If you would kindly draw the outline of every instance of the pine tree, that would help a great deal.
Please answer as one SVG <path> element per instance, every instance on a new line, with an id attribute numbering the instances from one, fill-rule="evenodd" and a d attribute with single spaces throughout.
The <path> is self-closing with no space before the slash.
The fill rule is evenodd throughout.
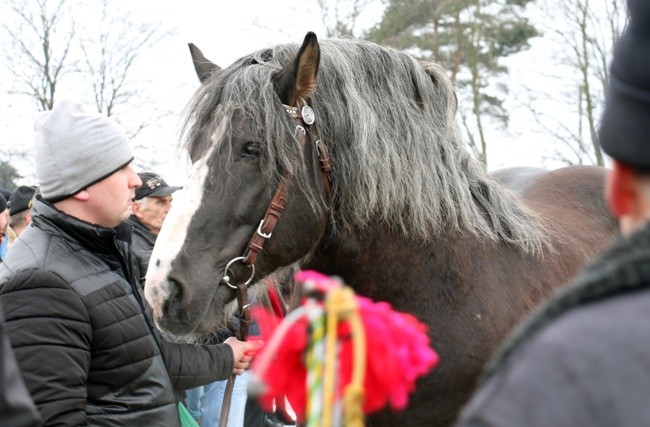
<path id="1" fill-rule="evenodd" d="M 504 85 L 495 84 L 508 70 L 499 60 L 528 48 L 530 39 L 539 34 L 523 14 L 525 7 L 533 0 L 389 0 L 381 21 L 369 34 L 369 38 L 379 43 L 388 45 L 404 50 L 424 60 L 437 62 L 446 68 L 459 89 L 459 113 L 468 137 L 469 145 L 480 160 L 487 164 L 487 144 L 484 120 L 494 120 L 503 127 L 507 126 L 509 117 L 503 106 L 506 90 Z"/>

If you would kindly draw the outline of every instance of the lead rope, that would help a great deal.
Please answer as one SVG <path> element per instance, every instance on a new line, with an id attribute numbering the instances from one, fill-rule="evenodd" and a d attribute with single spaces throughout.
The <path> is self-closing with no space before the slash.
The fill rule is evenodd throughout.
<path id="1" fill-rule="evenodd" d="M 237 338 L 241 341 L 246 341 L 248 334 L 250 319 L 250 305 L 248 301 L 248 288 L 247 283 L 238 283 L 236 292 L 239 309 L 240 318 L 239 331 Z M 228 379 L 224 393 L 223 398 L 220 416 L 219 427 L 226 427 L 228 422 L 233 390 L 236 379 L 236 375 L 232 372 Z"/>

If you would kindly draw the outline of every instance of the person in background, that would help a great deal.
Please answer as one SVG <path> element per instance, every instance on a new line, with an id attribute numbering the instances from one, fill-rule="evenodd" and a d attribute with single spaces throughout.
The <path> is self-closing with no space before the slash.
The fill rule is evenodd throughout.
<path id="1" fill-rule="evenodd" d="M 40 113 L 36 120 L 36 155 L 35 170 L 40 192 L 32 206 L 32 224 L 13 245 L 0 267 L 0 303 L 4 309 L 6 329 L 24 380 L 45 425 L 134 426 L 180 426 L 181 420 L 177 392 L 244 372 L 261 342 L 243 342 L 230 337 L 224 344 L 198 346 L 164 341 L 146 314 L 140 289 L 139 272 L 130 246 L 131 228 L 127 223 L 135 191 L 142 183 L 130 164 L 133 159 L 124 131 L 113 121 L 103 115 L 85 113 L 77 104 L 59 101 L 51 111 Z"/>
<path id="2" fill-rule="evenodd" d="M 7 202 L 10 200 L 12 193 L 12 192 L 5 188 L 0 188 L 0 194 L 4 197 Z"/>
<path id="3" fill-rule="evenodd" d="M 31 397 L 23 381 L 12 349 L 8 338 L 1 306 L 0 307 L 0 425 L 4 426 L 27 427 L 37 427 L 42 425 L 42 421 Z M 0 192 L 0 244 L 4 243 L 6 231 L 8 227 L 8 218 L 4 213 L 7 209 L 8 203 L 4 196 L 5 192 Z"/>
<path id="4" fill-rule="evenodd" d="M 4 195 L 0 194 L 0 260 L 4 259 L 8 246 L 8 235 L 9 223 L 8 206 L 7 201 Z"/>
<path id="5" fill-rule="evenodd" d="M 142 277 L 146 274 L 150 257 L 157 237 L 167 214 L 171 208 L 173 193 L 182 187 L 169 186 L 158 174 L 151 172 L 143 172 L 138 174 L 143 184 L 135 190 L 135 198 L 132 205 L 132 214 L 129 219 L 129 223 L 133 226 L 133 234 L 132 241 L 133 249 L 137 258 Z"/>
<path id="6" fill-rule="evenodd" d="M 482 426 L 610 426 L 650 426 L 650 352 L 648 346 L 650 321 L 650 0 L 627 0 L 629 22 L 614 48 L 604 109 L 598 135 L 602 148 L 613 160 L 613 166 L 607 178 L 605 192 L 610 209 L 618 218 L 622 236 L 591 263 L 580 276 L 521 325 L 485 370 L 481 384 L 459 417 L 456 427 Z"/>
<path id="7" fill-rule="evenodd" d="M 16 236 L 19 236 L 23 231 L 31 222 L 31 208 L 33 199 L 36 193 L 37 188 L 33 186 L 23 186 L 25 185 L 19 187 L 11 194 L 9 214 L 10 212 L 10 225 Z M 13 245 L 13 241 L 9 241 L 9 246 Z"/>

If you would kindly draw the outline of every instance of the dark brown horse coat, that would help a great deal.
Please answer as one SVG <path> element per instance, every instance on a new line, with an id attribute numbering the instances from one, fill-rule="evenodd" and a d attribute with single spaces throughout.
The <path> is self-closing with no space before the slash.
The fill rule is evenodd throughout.
<path id="1" fill-rule="evenodd" d="M 191 180 L 180 192 L 154 247 L 145 290 L 159 325 L 174 333 L 206 334 L 222 325 L 224 308 L 234 297 L 234 291 L 218 283 L 220 276 L 253 281 L 297 261 L 304 267 L 341 277 L 361 295 L 390 302 L 397 310 L 411 313 L 428 325 L 432 345 L 441 357 L 439 368 L 420 380 L 406 411 L 398 413 L 386 410 L 368 417 L 368 425 L 444 426 L 450 424 L 470 394 L 482 366 L 507 334 L 532 308 L 570 278 L 616 234 L 616 224 L 602 201 L 604 168 L 574 167 L 553 171 L 519 168 L 497 172 L 491 178 L 467 152 L 455 127 L 453 86 L 442 68 L 419 63 L 405 54 L 366 42 L 332 40 L 319 43 L 311 32 L 301 46 L 279 46 L 251 54 L 224 70 L 211 63 L 193 47 L 193 60 L 202 84 L 191 107 L 187 147 L 194 164 Z M 242 262 L 250 236 L 254 235 L 277 187 L 282 179 L 289 178 L 282 214 L 255 261 L 253 269 Z M 306 99 L 317 117 L 303 144 L 287 109 Z M 316 140 L 328 146 L 333 167 L 331 193 L 318 165 Z"/>

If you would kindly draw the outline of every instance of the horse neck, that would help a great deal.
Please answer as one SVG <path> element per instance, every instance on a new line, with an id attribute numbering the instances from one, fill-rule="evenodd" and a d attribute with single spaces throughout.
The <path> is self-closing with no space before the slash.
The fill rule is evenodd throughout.
<path id="1" fill-rule="evenodd" d="M 434 271 L 444 274 L 444 270 L 451 268 L 459 260 L 452 260 L 454 253 L 461 251 L 460 246 L 466 247 L 465 239 L 459 239 L 455 233 L 439 237 L 431 241 L 423 242 L 392 232 L 385 226 L 378 226 L 375 232 L 363 234 L 349 233 L 342 235 L 333 233 L 323 239 L 304 267 L 317 270 L 329 275 L 338 275 L 358 292 L 382 300 L 382 292 L 390 292 L 394 298 L 394 290 L 389 291 L 390 287 L 379 286 L 387 281 L 394 281 L 405 283 L 423 282 L 432 279 L 425 271 Z M 458 245 L 452 248 L 449 244 L 451 240 Z"/>

